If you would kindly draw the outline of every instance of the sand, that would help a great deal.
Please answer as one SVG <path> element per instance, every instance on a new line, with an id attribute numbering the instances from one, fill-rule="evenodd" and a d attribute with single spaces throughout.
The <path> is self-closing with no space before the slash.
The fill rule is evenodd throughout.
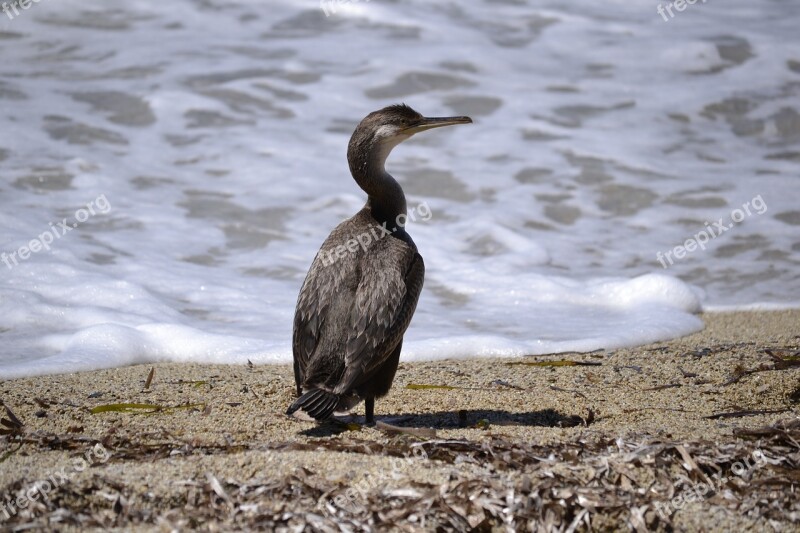
<path id="1" fill-rule="evenodd" d="M 758 437 L 744 434 L 764 427 L 785 428 L 800 419 L 800 310 L 704 314 L 705 330 L 682 339 L 630 349 L 509 359 L 475 359 L 400 364 L 391 394 L 376 403 L 377 420 L 404 428 L 433 428 L 436 436 L 395 435 L 378 428 L 361 427 L 363 405 L 343 424 L 318 424 L 288 418 L 283 414 L 295 393 L 291 367 L 161 364 L 0 382 L 0 399 L 24 425 L 16 428 L 7 414 L 6 435 L 0 439 L 0 528 L 168 530 L 174 529 L 241 530 L 253 529 L 390 530 L 541 528 L 648 530 L 800 530 L 800 446 L 791 444 L 800 430 L 774 429 Z M 672 499 L 714 474 L 730 479 L 690 501 Z M 96 407 L 121 403 L 158 405 L 162 408 L 92 413 Z M 735 464 L 762 450 L 770 460 L 748 464 L 732 473 Z M 409 384 L 448 388 L 411 388 Z M 144 388 L 152 367 L 153 381 Z"/>

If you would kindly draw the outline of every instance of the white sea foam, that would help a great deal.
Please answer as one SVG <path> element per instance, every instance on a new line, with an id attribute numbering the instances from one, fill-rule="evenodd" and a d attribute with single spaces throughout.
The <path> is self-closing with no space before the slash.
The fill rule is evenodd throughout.
<path id="1" fill-rule="evenodd" d="M 699 309 L 791 308 L 800 304 L 797 165 L 800 140 L 800 59 L 794 46 L 800 6 L 739 1 L 698 4 L 666 23 L 647 2 L 494 3 L 360 2 L 327 17 L 316 2 L 138 2 L 112 7 L 98 0 L 62 0 L 36 4 L 13 20 L 0 16 L 0 103 L 0 196 L 0 252 L 17 254 L 10 268 L 0 261 L 0 379 L 158 361 L 289 363 L 292 316 L 297 293 L 313 256 L 331 228 L 360 208 L 365 199 L 350 178 L 345 159 L 347 140 L 359 118 L 382 105 L 404 101 L 427 115 L 470 114 L 476 123 L 422 134 L 395 149 L 387 166 L 405 187 L 410 207 L 425 202 L 432 217 L 408 225 L 426 263 L 426 286 L 404 344 L 404 361 L 471 356 L 489 357 L 617 348 L 677 337 L 700 329 Z M 655 255 L 680 245 L 704 227 L 760 194 L 767 208 L 664 270 Z M 103 194 L 112 208 L 89 218 L 53 242 L 49 250 L 19 256 L 42 233 Z"/>

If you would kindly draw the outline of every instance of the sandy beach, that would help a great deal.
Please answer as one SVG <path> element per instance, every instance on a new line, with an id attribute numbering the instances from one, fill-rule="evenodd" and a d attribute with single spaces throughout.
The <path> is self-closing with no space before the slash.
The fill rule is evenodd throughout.
<path id="1" fill-rule="evenodd" d="M 686 338 L 629 349 L 507 359 L 476 359 L 401 364 L 390 395 L 375 404 L 379 427 L 362 427 L 363 405 L 342 422 L 319 425 L 287 418 L 283 413 L 295 394 L 291 367 L 160 364 L 0 382 L 0 398 L 4 405 L 0 455 L 0 530 L 42 529 L 227 530 L 434 530 L 438 528 L 462 530 L 575 530 L 800 531 L 800 310 L 705 314 L 706 330 Z"/>

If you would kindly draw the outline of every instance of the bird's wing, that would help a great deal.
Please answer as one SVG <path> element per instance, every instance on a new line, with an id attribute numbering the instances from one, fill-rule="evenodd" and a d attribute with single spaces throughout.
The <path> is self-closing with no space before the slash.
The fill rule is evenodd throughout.
<path id="1" fill-rule="evenodd" d="M 339 394 L 359 383 L 361 377 L 369 374 L 384 363 L 402 337 L 409 324 L 417 303 L 424 279 L 424 262 L 415 249 L 399 239 L 387 238 L 388 252 L 369 255 L 369 267 L 362 270 L 350 318 L 350 328 L 346 345 L 345 374 L 336 389 Z"/>
<path id="2" fill-rule="evenodd" d="M 293 350 L 295 365 L 301 375 L 295 377 L 301 382 L 309 362 L 316 349 L 329 307 L 336 296 L 333 289 L 340 286 L 336 278 L 342 272 L 334 268 L 320 268 L 315 264 L 320 260 L 318 255 L 309 271 L 299 294 L 294 320 L 293 333 Z"/>

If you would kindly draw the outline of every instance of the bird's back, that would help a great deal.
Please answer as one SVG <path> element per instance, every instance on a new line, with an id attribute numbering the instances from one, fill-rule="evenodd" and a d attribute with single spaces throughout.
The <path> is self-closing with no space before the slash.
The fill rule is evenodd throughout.
<path id="1" fill-rule="evenodd" d="M 323 244 L 312 264 L 299 295 L 294 322 L 293 347 L 298 390 L 320 386 L 338 394 L 349 394 L 378 367 L 401 340 L 416 306 L 424 275 L 424 266 L 412 240 L 404 230 L 379 225 L 367 207 L 336 227 Z"/>

